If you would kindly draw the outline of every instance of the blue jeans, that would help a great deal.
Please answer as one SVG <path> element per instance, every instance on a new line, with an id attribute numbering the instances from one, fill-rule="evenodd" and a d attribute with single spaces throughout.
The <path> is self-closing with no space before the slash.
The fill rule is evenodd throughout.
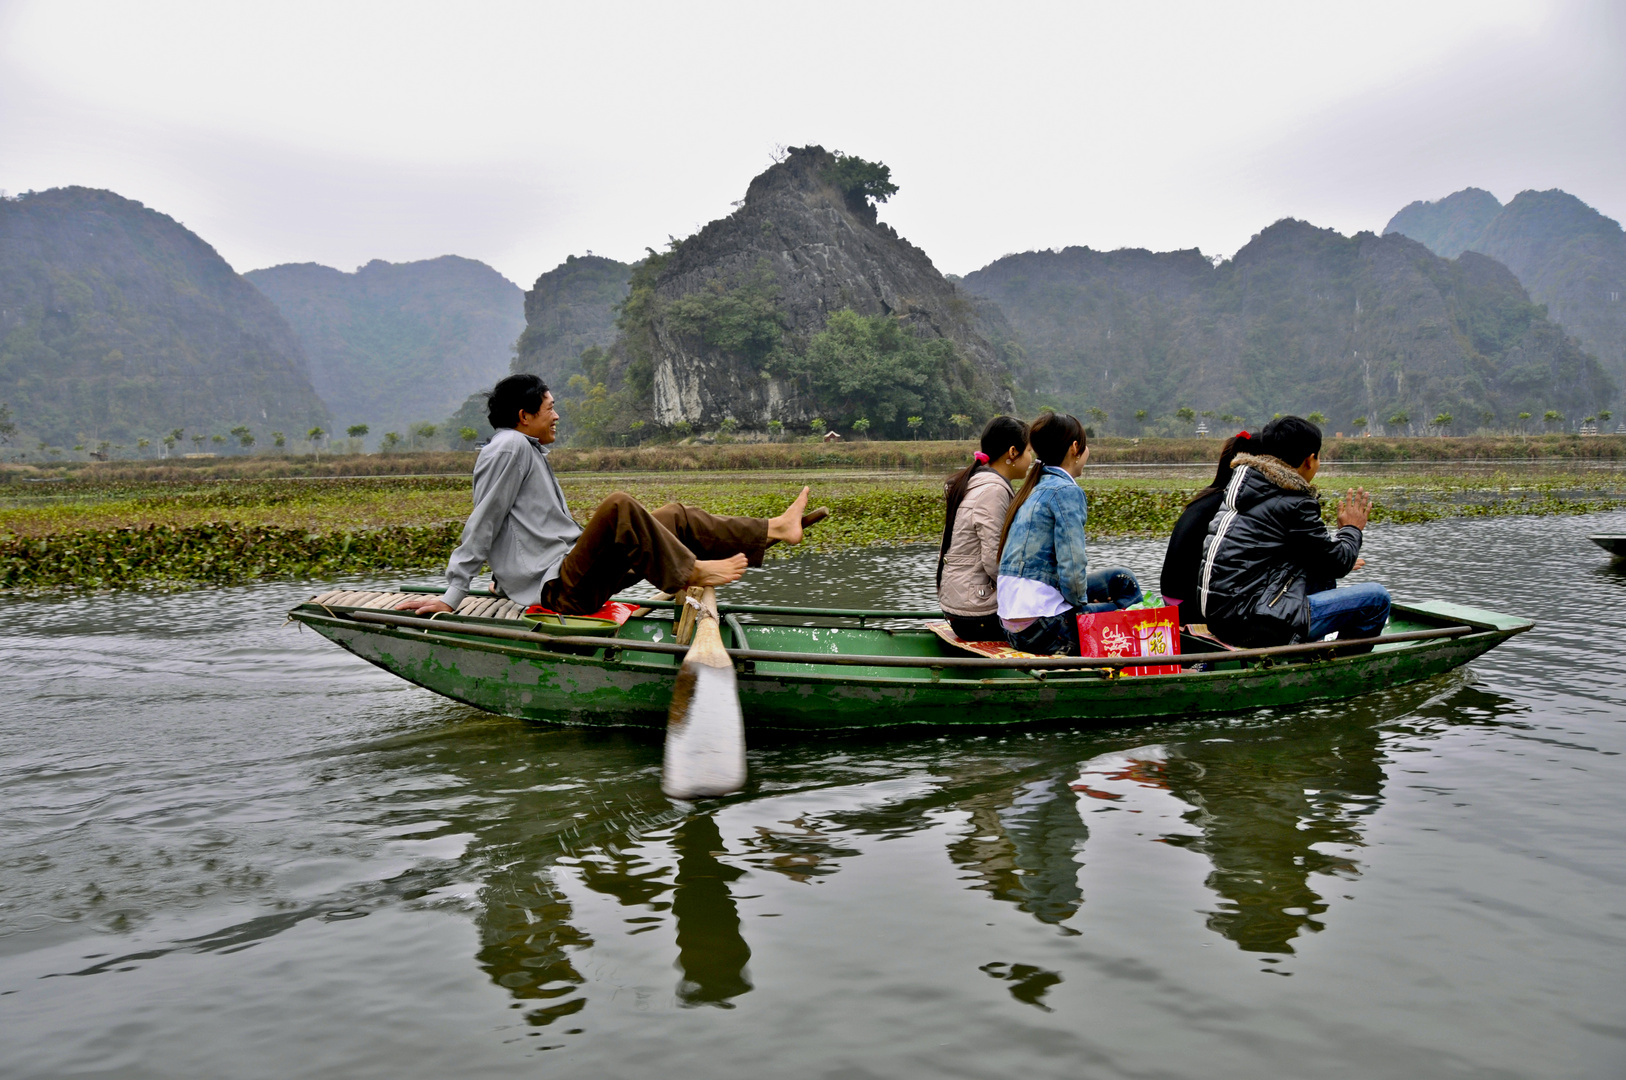
<path id="1" fill-rule="evenodd" d="M 1381 633 L 1387 621 L 1391 605 L 1391 598 L 1384 586 L 1374 583 L 1363 583 L 1314 593 L 1307 597 L 1310 615 L 1308 641 L 1320 641 L 1329 633 L 1338 631 L 1340 639 L 1373 637 Z"/>
<path id="2" fill-rule="evenodd" d="M 1124 609 L 1139 602 L 1144 594 L 1132 572 L 1122 567 L 1092 572 L 1087 575 L 1087 602 L 1082 608 L 1072 607 L 1060 614 L 1037 618 L 1022 631 L 1006 632 L 1007 639 L 1014 648 L 1038 655 L 1080 655 L 1080 646 L 1077 622 L 1077 614 Z"/>

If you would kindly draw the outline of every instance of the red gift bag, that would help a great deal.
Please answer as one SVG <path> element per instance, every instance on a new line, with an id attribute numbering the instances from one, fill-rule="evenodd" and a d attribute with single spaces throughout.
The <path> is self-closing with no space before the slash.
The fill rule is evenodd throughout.
<path id="1" fill-rule="evenodd" d="M 1180 647 L 1177 606 L 1078 614 L 1077 618 L 1082 657 L 1179 655 Z M 1127 676 L 1181 673 L 1183 669 L 1177 664 L 1124 667 L 1121 672 Z"/>

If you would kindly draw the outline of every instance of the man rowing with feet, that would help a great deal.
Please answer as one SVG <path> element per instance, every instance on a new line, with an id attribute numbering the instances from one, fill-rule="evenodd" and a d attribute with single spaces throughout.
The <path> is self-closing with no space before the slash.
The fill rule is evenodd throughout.
<path id="1" fill-rule="evenodd" d="M 479 454 L 473 471 L 474 507 L 446 569 L 449 586 L 443 597 L 407 600 L 397 607 L 425 615 L 456 610 L 483 564 L 489 563 L 497 590 L 522 607 L 537 605 L 562 614 L 593 615 L 614 595 L 644 578 L 669 594 L 690 586 L 717 586 L 737 581 L 748 567 L 760 565 L 766 548 L 777 542 L 800 544 L 804 528 L 828 515 L 823 509 L 805 515 L 807 487 L 783 513 L 771 519 L 715 516 L 685 504 L 670 503 L 652 512 L 622 491 L 604 499 L 584 528 L 575 524 L 548 459 L 547 445 L 554 441 L 558 419 L 553 396 L 539 377 L 523 373 L 502 379 L 488 397 L 488 418 L 496 433 Z"/>

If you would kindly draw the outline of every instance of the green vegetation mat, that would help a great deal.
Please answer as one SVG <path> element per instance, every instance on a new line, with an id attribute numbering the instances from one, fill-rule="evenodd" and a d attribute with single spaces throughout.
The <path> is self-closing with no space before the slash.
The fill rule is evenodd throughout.
<path id="1" fill-rule="evenodd" d="M 0 489 L 0 589 L 22 592 L 158 585 L 230 584 L 277 577 L 331 577 L 385 571 L 438 570 L 456 542 L 471 501 L 467 477 L 384 477 L 337 479 L 281 479 L 158 483 L 81 481 L 47 484 L 12 484 Z M 1626 506 L 1626 472 L 1610 469 L 1426 473 L 1341 471 L 1322 478 L 1327 493 L 1359 482 L 1375 493 L 1374 522 L 1410 523 L 1457 515 L 1581 513 Z M 941 530 L 941 478 L 933 475 L 822 472 L 806 475 L 813 488 L 812 505 L 828 505 L 834 516 L 813 530 L 802 550 L 936 540 Z M 771 516 L 793 498 L 803 478 L 781 474 L 698 476 L 683 474 L 564 474 L 561 483 L 579 521 L 610 491 L 626 490 L 650 507 L 678 499 L 719 513 Z M 1085 476 L 1091 536 L 1165 536 L 1191 492 L 1205 482 L 1198 470 L 1158 476 Z M 775 556 L 795 554 L 780 546 Z"/>

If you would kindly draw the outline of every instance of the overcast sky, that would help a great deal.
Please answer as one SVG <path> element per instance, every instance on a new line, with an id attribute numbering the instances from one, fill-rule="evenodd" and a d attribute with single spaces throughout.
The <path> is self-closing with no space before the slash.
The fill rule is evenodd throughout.
<path id="1" fill-rule="evenodd" d="M 1348 232 L 1379 228 L 1405 203 L 1479 185 L 1506 201 L 1522 189 L 1562 187 L 1618 220 L 1626 215 L 1626 3 L 1535 3 L 1521 0 L 1228 3 L 726 3 L 168 3 L 0 2 L 0 187 L 14 192 L 74 184 L 112 189 L 179 219 L 241 270 L 309 260 L 349 270 L 376 257 L 399 262 L 453 253 L 485 260 L 523 286 L 573 252 L 631 259 L 728 212 L 777 145 L 820 144 L 888 163 L 901 189 L 881 214 L 947 272 L 966 273 L 1007 252 L 1060 246 L 1186 248 L 1228 256 L 1268 223 L 1289 215 Z"/>

